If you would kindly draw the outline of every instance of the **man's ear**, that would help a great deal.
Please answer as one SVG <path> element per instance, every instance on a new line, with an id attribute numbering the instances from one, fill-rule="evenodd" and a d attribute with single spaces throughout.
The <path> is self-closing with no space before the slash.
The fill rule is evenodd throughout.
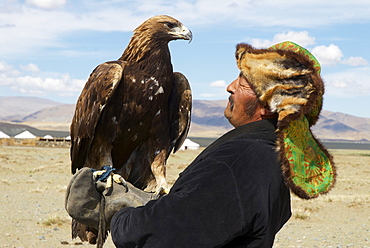
<path id="1" fill-rule="evenodd" d="M 276 113 L 273 112 L 265 107 L 264 107 L 260 109 L 260 114 L 263 119 L 265 118 L 269 118 L 276 117 Z"/>

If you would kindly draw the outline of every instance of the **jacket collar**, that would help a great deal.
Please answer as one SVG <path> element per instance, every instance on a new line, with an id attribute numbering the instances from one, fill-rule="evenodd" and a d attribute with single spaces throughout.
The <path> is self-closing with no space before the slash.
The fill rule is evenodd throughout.
<path id="1" fill-rule="evenodd" d="M 231 130 L 223 135 L 208 146 L 201 154 L 207 153 L 222 144 L 233 139 L 238 138 L 255 138 L 266 139 L 274 141 L 276 140 L 275 130 L 276 131 L 277 119 L 266 119 L 246 124 Z"/>

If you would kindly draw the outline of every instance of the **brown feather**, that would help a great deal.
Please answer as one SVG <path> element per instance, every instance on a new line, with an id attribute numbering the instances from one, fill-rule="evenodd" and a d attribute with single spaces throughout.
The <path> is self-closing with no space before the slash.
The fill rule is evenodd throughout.
<path id="1" fill-rule="evenodd" d="M 73 117 L 70 129 L 71 133 L 71 165 L 72 173 L 75 173 L 78 168 L 82 168 L 91 146 L 91 142 L 94 138 L 97 121 L 100 117 L 102 111 L 121 80 L 123 69 L 126 63 L 119 61 L 104 63 L 95 68 L 91 74 L 77 102 L 74 117 Z"/>
<path id="2" fill-rule="evenodd" d="M 192 95 L 189 83 L 185 76 L 180 73 L 174 73 L 175 77 L 175 82 L 173 90 L 173 94 L 171 96 L 171 100 L 170 104 L 171 110 L 171 141 L 175 142 L 173 151 L 176 152 L 181 146 L 185 140 L 187 136 L 190 127 L 191 117 L 190 113 L 192 108 Z"/>

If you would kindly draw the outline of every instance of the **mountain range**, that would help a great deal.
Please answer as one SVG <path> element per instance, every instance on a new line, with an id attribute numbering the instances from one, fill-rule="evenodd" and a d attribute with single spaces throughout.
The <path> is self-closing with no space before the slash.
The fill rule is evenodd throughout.
<path id="1" fill-rule="evenodd" d="M 69 126 L 74 113 L 75 104 L 64 104 L 40 98 L 32 97 L 0 97 L 0 130 L 9 135 L 13 136 L 27 129 L 38 136 L 43 136 L 47 134 L 58 137 L 68 136 L 69 132 Z M 317 123 L 312 129 L 317 138 L 324 140 L 349 141 L 370 141 L 370 118 L 364 118 L 338 112 L 334 112 L 323 110 Z M 210 138 L 217 137 L 233 128 L 222 114 L 228 101 L 224 100 L 212 101 L 200 100 L 193 100 L 192 120 L 189 137 L 203 137 Z"/>

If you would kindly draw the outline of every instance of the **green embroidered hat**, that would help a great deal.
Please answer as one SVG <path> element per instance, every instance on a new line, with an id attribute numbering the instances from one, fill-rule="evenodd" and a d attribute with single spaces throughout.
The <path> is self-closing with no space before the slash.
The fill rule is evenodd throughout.
<path id="1" fill-rule="evenodd" d="M 248 44 L 237 44 L 236 57 L 238 67 L 243 75 L 248 81 L 262 104 L 278 114 L 277 145 L 286 183 L 297 196 L 306 199 L 314 198 L 321 194 L 326 193 L 332 188 L 335 183 L 336 172 L 332 157 L 322 144 L 312 134 L 310 127 L 317 122 L 322 106 L 324 90 L 324 84 L 320 75 L 321 68 L 319 63 L 313 55 L 306 49 L 290 41 L 286 41 L 275 45 L 267 49 L 256 49 Z"/>

